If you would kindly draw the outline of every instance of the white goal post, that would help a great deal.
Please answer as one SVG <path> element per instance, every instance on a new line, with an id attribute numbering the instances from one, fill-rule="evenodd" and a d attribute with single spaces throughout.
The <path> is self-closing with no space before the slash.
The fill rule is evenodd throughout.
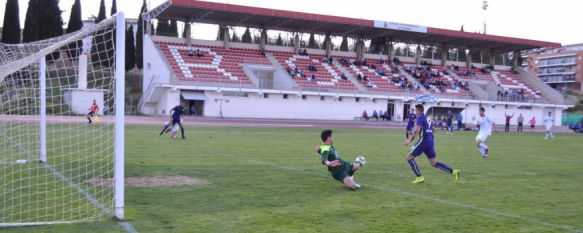
<path id="1" fill-rule="evenodd" d="M 114 217 L 120 220 L 124 218 L 124 188 L 125 130 L 124 126 L 125 104 L 125 42 L 126 24 L 123 11 L 95 25 L 88 25 L 76 32 L 51 39 L 16 45 L 0 44 L 0 227 L 24 226 L 84 222 L 92 221 Z M 88 114 L 94 101 L 100 107 L 94 116 Z"/>

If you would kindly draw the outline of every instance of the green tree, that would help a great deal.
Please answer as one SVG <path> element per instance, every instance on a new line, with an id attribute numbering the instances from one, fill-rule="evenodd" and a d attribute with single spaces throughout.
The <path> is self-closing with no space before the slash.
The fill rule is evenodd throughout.
<path id="1" fill-rule="evenodd" d="M 307 47 L 310 48 L 317 49 L 319 48 L 315 40 L 315 37 L 313 33 L 311 33 L 309 38 Z"/>
<path id="2" fill-rule="evenodd" d="M 128 71 L 134 68 L 136 64 L 135 48 L 134 43 L 134 30 L 132 25 L 130 25 L 126 32 L 125 47 L 125 70 Z"/>
<path id="3" fill-rule="evenodd" d="M 158 19 L 156 29 L 156 35 L 159 36 L 169 36 L 170 26 L 168 20 L 164 19 Z"/>
<path id="4" fill-rule="evenodd" d="M 143 0 L 143 3 L 140 12 L 138 20 L 138 27 L 136 35 L 136 53 L 135 57 L 136 61 L 136 65 L 138 69 L 142 69 L 143 67 L 143 33 L 144 35 L 143 28 L 143 22 L 142 13 L 145 13 L 147 10 L 147 6 L 145 0 Z"/>
<path id="5" fill-rule="evenodd" d="M 236 30 L 233 30 L 233 34 L 231 40 L 231 42 L 241 42 L 241 40 L 238 36 Z"/>
<path id="6" fill-rule="evenodd" d="M 80 0 L 76 0 L 73 5 L 71 9 L 71 12 L 67 28 L 67 33 L 72 33 L 79 30 L 83 27 L 83 25 L 81 17 L 81 9 Z M 68 54 L 70 58 L 77 58 L 78 56 L 81 52 L 82 45 L 82 41 L 78 40 L 79 41 L 69 44 L 69 49 Z"/>
<path id="7" fill-rule="evenodd" d="M 218 30 L 217 37 L 217 41 L 224 41 L 224 33 L 227 27 L 224 25 L 219 25 Z"/>
<path id="8" fill-rule="evenodd" d="M 279 34 L 276 41 L 276 45 L 279 46 L 283 46 L 283 40 L 281 36 L 281 33 L 279 33 Z"/>
<path id="9" fill-rule="evenodd" d="M 177 21 L 175 20 L 171 20 L 170 23 L 168 30 L 168 36 L 173 37 L 178 37 L 178 32 Z"/>
<path id="10" fill-rule="evenodd" d="M 242 42 L 245 43 L 252 43 L 252 39 L 249 27 L 247 27 L 243 35 L 242 36 Z"/>
<path id="11" fill-rule="evenodd" d="M 7 0 L 6 5 L 4 16 L 3 27 L 2 40 L 1 38 L 2 43 L 11 44 L 16 44 L 20 43 L 21 39 L 21 31 L 20 26 L 19 11 L 18 0 Z"/>
<path id="12" fill-rule="evenodd" d="M 348 52 L 349 51 L 348 44 L 348 38 L 345 36 L 344 35 L 341 43 L 340 46 L 340 51 L 344 51 Z"/>
<path id="13" fill-rule="evenodd" d="M 113 45 L 112 40 L 114 31 L 111 31 L 112 28 L 105 28 L 98 31 L 93 37 L 93 41 L 91 55 L 92 59 L 91 60 L 94 66 L 99 65 L 107 67 L 111 66 L 113 62 Z M 106 10 L 104 0 L 101 0 L 98 15 L 95 22 L 97 24 L 105 20 L 106 18 Z M 112 50 L 112 53 L 108 52 L 108 50 Z"/>
<path id="14" fill-rule="evenodd" d="M 112 0 L 112 6 L 110 11 L 110 15 L 112 16 L 117 13 L 117 7 L 116 0 Z"/>

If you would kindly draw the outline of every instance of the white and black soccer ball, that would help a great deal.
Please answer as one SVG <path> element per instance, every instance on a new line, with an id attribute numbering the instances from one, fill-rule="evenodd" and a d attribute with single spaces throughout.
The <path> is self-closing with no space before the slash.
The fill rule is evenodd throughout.
<path id="1" fill-rule="evenodd" d="M 363 167 L 366 163 L 366 158 L 364 156 L 360 156 L 360 155 L 356 157 L 355 162 L 361 164 Z"/>

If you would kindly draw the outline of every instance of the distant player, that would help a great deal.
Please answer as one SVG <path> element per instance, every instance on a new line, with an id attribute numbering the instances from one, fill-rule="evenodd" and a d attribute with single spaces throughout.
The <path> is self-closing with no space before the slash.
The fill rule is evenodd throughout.
<path id="1" fill-rule="evenodd" d="M 166 124 L 164 128 L 166 128 L 165 132 L 163 133 L 167 133 L 172 132 L 171 138 L 174 139 L 176 139 L 177 133 L 180 128 L 178 123 L 173 122 L 173 121 L 171 118 L 167 124 Z"/>
<path id="2" fill-rule="evenodd" d="M 415 161 L 415 158 L 423 153 L 426 155 L 431 165 L 449 173 L 453 176 L 456 183 L 458 182 L 460 174 L 459 170 L 451 168 L 445 164 L 437 161 L 435 150 L 434 148 L 433 127 L 431 120 L 428 120 L 424 114 L 424 109 L 423 105 L 419 104 L 415 106 L 415 108 L 417 117 L 415 130 L 411 138 L 406 139 L 405 146 L 410 145 L 411 141 L 415 139 L 416 136 L 419 136 L 419 139 L 411 149 L 406 159 L 417 178 L 411 183 L 421 183 L 425 180 L 421 173 L 419 168 Z"/>
<path id="3" fill-rule="evenodd" d="M 451 111 L 452 110 L 448 110 L 448 112 L 446 116 L 446 125 L 447 129 L 446 129 L 447 134 L 453 134 L 453 115 Z"/>
<path id="4" fill-rule="evenodd" d="M 406 128 L 406 138 L 408 139 L 415 125 L 415 122 L 416 116 L 413 108 L 411 108 L 409 113 L 408 116 L 408 122 Z"/>
<path id="5" fill-rule="evenodd" d="M 96 116 L 99 110 L 99 106 L 96 102 L 96 100 L 93 100 L 93 104 L 90 106 L 89 111 L 91 111 L 87 114 L 88 124 L 91 124 L 92 122 L 91 117 L 92 117 Z"/>
<path id="6" fill-rule="evenodd" d="M 477 137 L 476 135 L 475 141 L 476 145 L 480 152 L 482 156 L 482 158 L 487 158 L 488 156 L 489 148 L 485 143 L 485 142 L 490 135 L 491 135 L 494 124 L 492 120 L 486 116 L 485 115 L 485 109 L 481 106 L 479 111 L 480 117 L 475 121 L 475 125 L 479 126 L 479 131 Z"/>
<path id="7" fill-rule="evenodd" d="M 548 112 L 548 115 L 544 117 L 543 121 L 545 126 L 546 133 L 545 136 L 545 140 L 554 138 L 554 136 L 552 133 L 552 128 L 554 124 L 554 119 L 551 114 L 551 112 Z"/>
<path id="8" fill-rule="evenodd" d="M 505 132 L 509 132 L 510 130 L 510 122 L 511 118 L 515 117 L 514 116 L 514 113 L 511 114 L 513 115 L 510 115 L 506 114 L 506 111 L 505 114 L 505 119 L 506 117 L 505 128 Z"/>
<path id="9" fill-rule="evenodd" d="M 165 125 L 159 135 L 161 136 L 171 125 L 178 124 L 180 128 L 182 137 L 182 139 L 186 139 L 183 124 L 182 126 L 182 121 L 181 117 L 184 113 L 185 111 L 184 106 L 184 102 L 181 102 L 179 106 L 174 107 L 170 112 L 171 117 L 170 124 Z"/>
<path id="10" fill-rule="evenodd" d="M 357 161 L 351 163 L 341 159 L 339 154 L 338 154 L 333 146 L 334 140 L 332 133 L 332 130 L 325 130 L 321 132 L 321 139 L 324 144 L 316 148 L 316 152 L 321 155 L 321 163 L 327 167 L 333 178 L 341 182 L 348 188 L 352 190 L 361 188 L 361 185 L 360 185 L 354 181 L 353 176 L 356 171 L 366 163 L 364 159 L 359 160 L 357 156 Z"/>

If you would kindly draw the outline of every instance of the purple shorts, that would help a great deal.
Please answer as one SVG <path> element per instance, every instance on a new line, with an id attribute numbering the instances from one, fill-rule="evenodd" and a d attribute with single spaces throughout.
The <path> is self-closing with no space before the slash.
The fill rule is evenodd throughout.
<path id="1" fill-rule="evenodd" d="M 434 145 L 431 141 L 431 143 L 425 142 L 418 142 L 411 148 L 410 153 L 412 155 L 416 157 L 417 157 L 423 153 L 430 159 L 436 157 L 436 154 L 434 149 Z"/>
<path id="2" fill-rule="evenodd" d="M 414 126 L 414 124 L 407 124 L 406 129 L 406 131 L 412 131 L 412 130 Z"/>

